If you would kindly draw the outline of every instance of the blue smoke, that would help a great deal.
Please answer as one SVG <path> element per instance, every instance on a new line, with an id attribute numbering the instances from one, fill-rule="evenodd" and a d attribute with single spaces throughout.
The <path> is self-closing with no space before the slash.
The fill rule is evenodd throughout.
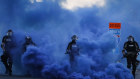
<path id="1" fill-rule="evenodd" d="M 139 24 L 137 24 L 135 28 L 131 26 L 136 23 L 133 22 L 139 22 L 137 18 L 133 21 L 130 20 L 136 17 L 132 17 L 133 12 L 129 14 L 127 11 L 131 8 L 138 13 L 136 7 L 131 6 L 134 4 L 131 4 L 130 0 L 126 2 L 130 4 L 130 6 L 126 5 L 124 0 L 112 1 L 106 0 L 106 6 L 103 8 L 96 8 L 98 7 L 80 9 L 74 12 L 69 11 L 62 8 L 59 4 L 61 0 L 58 0 L 54 2 L 50 0 L 45 1 L 41 3 L 36 3 L 32 4 L 27 0 L 11 0 L 13 1 L 5 0 L 0 0 L 0 19 L 0 25 L 1 39 L 9 28 L 13 29 L 15 35 L 17 40 L 16 42 L 17 46 L 15 49 L 13 54 L 14 58 L 14 62 L 15 73 L 23 72 L 20 74 L 25 74 L 27 73 L 34 77 L 41 77 L 51 79 L 133 79 L 131 73 L 126 67 L 121 64 L 115 63 L 120 57 L 121 55 L 112 51 L 116 48 L 116 42 L 114 38 L 110 32 L 108 32 L 108 22 L 122 22 L 122 33 L 121 37 L 125 37 L 121 39 L 120 45 L 121 49 L 126 38 L 130 33 L 135 35 L 139 34 L 138 28 Z M 70 39 L 73 34 L 75 34 L 79 37 L 78 44 L 80 47 L 80 56 L 77 57 L 75 62 L 77 62 L 76 66 L 73 68 L 70 67 L 69 56 L 64 54 L 68 43 L 71 41 Z M 30 35 L 35 43 L 37 44 L 37 47 L 29 46 L 25 53 L 22 52 L 22 46 L 25 41 L 24 39 L 26 35 Z M 131 27 L 127 29 L 125 26 Z M 134 0 L 134 3 L 136 3 L 137 0 Z M 137 36 L 136 40 L 140 39 Z M 135 34 L 133 30 L 136 30 Z M 121 6 L 117 5 L 121 4 Z"/>

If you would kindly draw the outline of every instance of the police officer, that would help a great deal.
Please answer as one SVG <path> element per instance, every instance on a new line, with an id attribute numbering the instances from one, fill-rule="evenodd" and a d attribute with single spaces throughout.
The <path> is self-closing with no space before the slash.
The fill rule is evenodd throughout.
<path id="1" fill-rule="evenodd" d="M 71 66 L 73 66 L 75 61 L 75 57 L 79 55 L 79 48 L 77 44 L 76 45 L 76 40 L 78 40 L 78 37 L 75 35 L 74 35 L 71 37 L 72 41 L 68 44 L 67 49 L 65 54 L 69 54 L 70 58 L 70 62 Z"/>
<path id="2" fill-rule="evenodd" d="M 3 54 L 1 57 L 1 59 L 6 69 L 6 70 L 5 74 L 9 74 L 11 77 L 12 73 L 12 57 L 11 52 L 14 46 L 15 46 L 13 38 L 13 32 L 10 28 L 10 30 L 8 30 L 7 35 L 4 36 L 2 40 L 1 48 L 2 48 L 4 53 Z"/>
<path id="3" fill-rule="evenodd" d="M 30 36 L 26 36 L 25 39 L 25 43 L 23 45 L 24 49 L 23 47 L 24 52 L 26 52 L 28 46 L 31 45 L 35 46 L 37 45 L 33 42 L 31 37 Z"/>
<path id="4" fill-rule="evenodd" d="M 123 55 L 125 55 L 127 59 L 127 68 L 129 68 L 130 70 L 132 64 L 132 73 L 135 79 L 136 64 L 136 59 L 139 49 L 138 43 L 135 41 L 133 36 L 129 36 L 128 39 L 127 43 L 126 41 L 125 43 L 122 51 Z M 124 52 L 127 51 L 127 53 Z"/>

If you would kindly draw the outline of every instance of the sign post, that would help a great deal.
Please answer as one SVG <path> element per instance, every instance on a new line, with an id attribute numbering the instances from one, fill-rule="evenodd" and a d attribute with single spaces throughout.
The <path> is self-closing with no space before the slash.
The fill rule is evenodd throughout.
<path id="1" fill-rule="evenodd" d="M 119 44 L 120 40 L 120 33 L 121 27 L 121 23 L 109 23 L 109 30 L 113 32 L 114 37 L 118 38 L 117 39 L 117 44 Z"/>
<path id="2" fill-rule="evenodd" d="M 121 27 L 121 23 L 109 23 L 109 30 L 112 31 L 113 35 L 116 39 L 117 45 L 116 52 L 119 52 L 119 44 L 121 39 L 120 38 L 120 33 Z"/>

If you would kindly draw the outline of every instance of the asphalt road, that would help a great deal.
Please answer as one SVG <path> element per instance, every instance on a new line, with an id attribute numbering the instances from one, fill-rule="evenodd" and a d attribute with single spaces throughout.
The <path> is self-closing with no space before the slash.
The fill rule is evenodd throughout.
<path id="1" fill-rule="evenodd" d="M 0 75 L 0 79 L 43 79 L 41 78 L 35 78 L 22 76 L 10 76 L 4 75 Z M 134 79 L 140 79 L 140 70 L 137 70 L 136 73 L 136 78 Z"/>
<path id="2" fill-rule="evenodd" d="M 30 77 L 18 76 L 10 76 L 4 75 L 0 75 L 0 79 L 43 79 L 41 78 L 34 78 Z"/>
<path id="3" fill-rule="evenodd" d="M 140 79 L 140 70 L 137 70 L 136 73 L 136 78 L 134 79 Z"/>

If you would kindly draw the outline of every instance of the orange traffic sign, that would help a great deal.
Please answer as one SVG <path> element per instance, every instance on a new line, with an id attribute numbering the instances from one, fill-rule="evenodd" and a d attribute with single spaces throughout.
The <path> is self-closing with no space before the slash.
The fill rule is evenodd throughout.
<path id="1" fill-rule="evenodd" d="M 109 23 L 109 29 L 121 29 L 121 23 Z"/>

